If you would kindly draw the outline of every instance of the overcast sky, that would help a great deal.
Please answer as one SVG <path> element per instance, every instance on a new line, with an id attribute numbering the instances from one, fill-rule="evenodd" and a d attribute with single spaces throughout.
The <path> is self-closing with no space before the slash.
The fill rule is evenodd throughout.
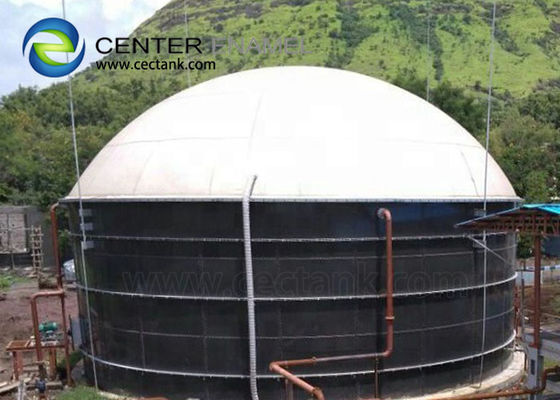
<path id="1" fill-rule="evenodd" d="M 58 80 L 44 77 L 34 71 L 29 64 L 27 57 L 30 49 L 27 49 L 25 58 L 22 54 L 22 41 L 27 30 L 38 20 L 49 17 L 62 17 L 62 0 L 0 0 L 1 31 L 3 40 L 0 49 L 0 59 L 2 63 L 0 67 L 0 95 L 5 95 L 17 89 L 18 85 L 45 87 Z M 95 40 L 101 36 L 125 36 L 170 0 L 66 0 L 66 8 L 67 18 L 77 29 L 80 35 L 80 44 L 85 38 L 86 44 L 86 51 L 84 59 L 78 71 L 86 67 L 101 56 L 95 50 Z M 52 41 L 52 35 L 49 35 L 49 41 Z M 37 40 L 41 38 L 39 33 Z M 57 59 L 55 55 L 51 58 Z"/>

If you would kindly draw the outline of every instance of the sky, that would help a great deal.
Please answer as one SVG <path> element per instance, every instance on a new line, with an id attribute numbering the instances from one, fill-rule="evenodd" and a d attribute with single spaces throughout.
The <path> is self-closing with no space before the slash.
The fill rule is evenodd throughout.
<path id="1" fill-rule="evenodd" d="M 0 59 L 2 63 L 0 67 L 0 96 L 5 95 L 17 89 L 19 85 L 45 87 L 64 78 L 55 79 L 42 76 L 33 70 L 28 62 L 29 44 L 24 57 L 22 53 L 22 42 L 26 32 L 34 23 L 41 19 L 51 17 L 62 17 L 62 0 L 0 0 L 0 31 L 4 40 L 0 48 Z M 127 36 L 141 23 L 170 0 L 66 0 L 66 19 L 76 27 L 80 35 L 80 44 L 85 38 L 86 48 L 84 60 L 76 71 L 80 71 L 101 56 L 95 49 L 95 40 L 102 36 L 114 37 L 119 36 Z M 44 34 L 38 34 L 33 40 L 39 41 Z M 58 60 L 55 53 L 51 53 L 52 59 Z M 53 42 L 52 35 L 48 35 L 49 41 Z M 77 50 L 81 51 L 81 44 Z"/>

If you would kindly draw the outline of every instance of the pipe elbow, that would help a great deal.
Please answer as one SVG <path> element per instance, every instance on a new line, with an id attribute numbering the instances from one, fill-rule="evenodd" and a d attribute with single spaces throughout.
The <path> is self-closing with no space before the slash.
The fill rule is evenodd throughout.
<path id="1" fill-rule="evenodd" d="M 318 387 L 314 387 L 311 394 L 318 400 L 325 400 L 324 394 L 323 394 L 322 390 Z"/>
<path id="2" fill-rule="evenodd" d="M 391 356 L 393 352 L 393 346 L 392 344 L 387 347 L 387 349 L 382 353 L 381 354 L 381 358 L 387 358 Z"/>
<path id="3" fill-rule="evenodd" d="M 60 289 L 61 290 L 47 291 L 37 292 L 31 296 L 31 301 L 35 303 L 37 299 L 43 297 L 60 297 L 65 296 L 65 294 L 64 290 Z"/>
<path id="4" fill-rule="evenodd" d="M 53 213 L 55 212 L 59 205 L 59 204 L 60 203 L 56 202 L 50 206 L 50 212 Z"/>
<path id="5" fill-rule="evenodd" d="M 387 221 L 392 221 L 392 215 L 390 211 L 388 209 L 384 208 L 379 208 L 377 211 L 377 216 L 382 219 L 384 219 Z"/>

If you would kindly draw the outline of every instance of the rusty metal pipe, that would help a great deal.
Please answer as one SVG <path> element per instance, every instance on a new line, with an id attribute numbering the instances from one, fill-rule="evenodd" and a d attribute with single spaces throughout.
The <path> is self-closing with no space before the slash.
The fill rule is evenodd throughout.
<path id="1" fill-rule="evenodd" d="M 543 370 L 540 383 L 538 387 L 533 389 L 524 388 L 505 391 L 486 393 L 477 393 L 470 395 L 448 397 L 436 398 L 430 400 L 482 400 L 506 397 L 512 397 L 526 395 L 537 394 L 543 392 L 546 388 L 547 377 L 550 375 L 560 375 L 560 366 L 556 366 Z"/>
<path id="2" fill-rule="evenodd" d="M 394 317 L 393 294 L 393 280 L 394 276 L 393 259 L 392 239 L 393 235 L 392 230 L 392 216 L 390 211 L 385 208 L 380 208 L 377 212 L 378 217 L 385 220 L 386 230 L 386 315 L 385 317 L 387 330 L 386 337 L 386 348 L 383 352 L 358 354 L 354 355 L 347 355 L 328 357 L 313 358 L 315 363 L 363 359 L 370 358 L 387 358 L 392 354 L 394 345 Z"/>
<path id="3" fill-rule="evenodd" d="M 63 336 L 64 352 L 67 384 L 70 386 L 73 386 L 73 380 L 71 375 L 70 356 L 70 339 L 69 339 L 67 323 L 66 318 L 66 313 L 65 294 L 60 296 L 62 315 L 62 324 Z"/>
<path id="4" fill-rule="evenodd" d="M 57 289 L 63 291 L 63 273 L 58 238 L 58 224 L 56 211 L 60 203 L 56 202 L 50 208 L 51 229 L 53 249 L 53 255 L 57 272 Z M 69 358 L 70 360 L 69 350 L 70 342 L 69 344 L 68 329 L 66 319 L 66 312 L 65 297 L 64 293 L 60 296 L 62 312 L 62 328 L 64 332 L 64 347 L 67 375 L 67 381 L 69 385 L 72 385 L 72 379 Z"/>
<path id="5" fill-rule="evenodd" d="M 387 328 L 386 341 L 386 348 L 383 352 L 357 354 L 326 357 L 314 357 L 306 359 L 275 361 L 271 362 L 269 366 L 270 370 L 283 376 L 292 383 L 301 388 L 318 399 L 324 399 L 321 389 L 313 386 L 284 369 L 292 366 L 313 365 L 320 363 L 371 358 L 387 358 L 392 354 L 394 346 L 394 321 L 393 288 L 394 274 L 392 241 L 393 237 L 392 226 L 392 216 L 390 211 L 385 208 L 380 208 L 377 212 L 378 217 L 385 220 L 386 234 L 386 313 L 385 319 Z M 321 396 L 317 398 L 317 392 Z"/>
<path id="6" fill-rule="evenodd" d="M 68 383 L 71 384 L 72 381 L 69 357 L 69 341 L 66 320 L 65 298 L 65 293 L 63 289 L 60 289 L 52 291 L 44 291 L 35 293 L 31 298 L 31 311 L 34 335 L 35 337 L 35 343 L 36 355 L 41 378 L 44 379 L 45 375 L 43 352 L 39 328 L 38 305 L 38 299 L 40 298 L 59 297 L 61 302 L 62 320 L 63 338 L 65 358 L 66 370 Z"/>
<path id="7" fill-rule="evenodd" d="M 284 363 L 286 362 L 281 361 L 279 362 L 272 362 L 269 367 L 271 371 L 276 373 L 282 376 L 288 381 L 292 383 L 311 395 L 318 400 L 325 400 L 324 396 L 321 389 L 313 386 L 283 368 L 280 364 Z"/>
<path id="8" fill-rule="evenodd" d="M 46 291 L 35 293 L 31 298 L 31 310 L 33 326 L 33 329 L 35 337 L 35 344 L 37 360 L 40 366 L 40 368 L 43 361 L 43 354 L 42 345 L 40 337 L 39 325 L 38 308 L 37 299 L 44 297 L 59 297 L 64 295 L 64 292 L 61 290 L 57 290 L 53 291 Z"/>
<path id="9" fill-rule="evenodd" d="M 272 362 L 270 365 L 275 364 L 280 366 L 284 368 L 290 368 L 288 367 L 307 365 L 312 365 L 316 364 L 317 357 L 312 357 L 312 358 L 304 359 L 291 360 L 277 361 Z"/>
<path id="10" fill-rule="evenodd" d="M 60 260 L 59 246 L 58 239 L 58 225 L 56 213 L 59 203 L 57 202 L 50 206 L 51 231 L 53 248 L 53 255 L 56 268 L 57 272 L 57 288 L 62 289 L 63 285 L 63 281 L 62 277 L 63 275 L 62 270 L 62 266 Z"/>

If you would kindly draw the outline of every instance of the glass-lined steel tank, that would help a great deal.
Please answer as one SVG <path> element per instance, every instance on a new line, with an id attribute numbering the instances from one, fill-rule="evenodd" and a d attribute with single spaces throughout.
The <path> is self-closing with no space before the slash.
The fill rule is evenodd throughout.
<path id="1" fill-rule="evenodd" d="M 242 72 L 207 81 L 161 102 L 130 123 L 96 156 L 65 201 L 70 211 L 71 233 L 76 251 L 81 324 L 87 376 L 105 390 L 146 395 L 163 395 L 171 399 L 247 399 L 256 394 L 249 386 L 253 377 L 260 399 L 282 399 L 284 383 L 267 368 L 271 361 L 383 351 L 385 344 L 385 223 L 376 216 L 378 208 L 388 208 L 393 216 L 395 330 L 393 354 L 387 359 L 340 362 L 294 368 L 293 372 L 322 389 L 328 399 L 354 399 L 376 395 L 384 396 L 419 395 L 479 381 L 481 365 L 486 378 L 509 366 L 513 337 L 513 300 L 515 238 L 501 233 L 487 236 L 488 253 L 453 225 L 476 216 L 483 207 L 485 151 L 458 123 L 422 99 L 387 83 L 355 73 L 316 67 L 277 67 Z M 502 171 L 490 156 L 488 170 L 488 212 L 509 208 L 519 200 Z M 254 358 L 251 354 L 251 308 L 254 303 Z M 248 260 L 252 265 L 253 277 L 247 274 Z M 306 394 L 296 391 L 296 399 Z"/>

